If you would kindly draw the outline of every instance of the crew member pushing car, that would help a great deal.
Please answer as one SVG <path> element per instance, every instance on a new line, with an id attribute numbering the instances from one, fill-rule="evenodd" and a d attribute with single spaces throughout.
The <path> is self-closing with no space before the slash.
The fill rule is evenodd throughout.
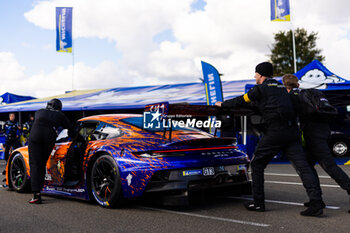
<path id="1" fill-rule="evenodd" d="M 305 142 L 308 159 L 311 166 L 315 166 L 316 162 L 321 166 L 332 179 L 336 181 L 341 188 L 347 191 L 348 195 L 350 195 L 350 179 L 348 175 L 339 167 L 337 165 L 333 158 L 330 150 L 327 141 L 331 133 L 329 124 L 329 120 L 319 117 L 310 115 L 303 111 L 302 105 L 308 104 L 299 97 L 300 93 L 298 79 L 295 75 L 291 74 L 284 75 L 282 80 L 287 90 L 290 94 L 292 101 L 299 116 L 301 130 L 302 130 Z M 305 203 L 304 205 L 309 205 L 309 203 Z"/>
<path id="2" fill-rule="evenodd" d="M 300 136 L 296 123 L 296 119 L 291 100 L 285 87 L 274 79 L 270 78 L 273 74 L 273 68 L 271 63 L 264 62 L 257 65 L 255 71 L 255 77 L 257 85 L 250 89 L 247 94 L 225 101 L 216 103 L 217 106 L 228 108 L 233 108 L 243 106 L 252 101 L 258 104 L 261 113 L 265 123 L 266 129 L 255 150 L 253 158 L 251 162 L 253 193 L 254 201 L 245 203 L 245 207 L 249 210 L 256 211 L 265 211 L 264 176 L 264 170 L 273 157 L 280 152 L 284 152 L 288 158 L 293 164 L 303 182 L 305 188 L 310 199 L 310 204 L 309 208 L 301 212 L 301 215 L 308 216 L 320 216 L 323 212 L 323 204 L 319 180 L 317 176 L 308 163 L 304 152 L 302 148 Z"/>
<path id="3" fill-rule="evenodd" d="M 46 164 L 54 146 L 57 135 L 56 129 L 59 127 L 67 128 L 70 137 L 72 133 L 72 128 L 70 123 L 67 117 L 61 112 L 62 108 L 62 104 L 60 100 L 56 99 L 51 99 L 47 104 L 47 108 L 38 110 L 35 114 L 35 120 L 32 127 L 29 137 L 28 152 L 29 150 L 29 161 L 31 177 L 31 186 L 34 197 L 28 203 L 35 204 L 41 204 L 42 201 L 40 191 L 42 190 L 44 182 L 46 170 Z"/>

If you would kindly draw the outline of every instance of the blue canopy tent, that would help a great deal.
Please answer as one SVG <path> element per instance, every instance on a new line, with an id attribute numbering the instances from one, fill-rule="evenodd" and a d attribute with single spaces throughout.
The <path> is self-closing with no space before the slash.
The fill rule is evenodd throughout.
<path id="1" fill-rule="evenodd" d="M 52 98 L 59 98 L 63 103 L 63 111 L 78 111 L 101 110 L 130 109 L 142 109 L 146 105 L 152 103 L 168 101 L 170 103 L 177 103 L 186 102 L 192 104 L 206 104 L 206 100 L 204 86 L 202 83 L 188 83 L 184 84 L 158 85 L 154 86 L 128 87 L 83 91 L 73 91 L 62 95 L 39 99 L 32 100 L 10 104 L 4 106 L 0 106 L 0 113 L 10 112 L 14 111 L 21 112 L 35 111 L 46 106 L 47 101 Z M 254 80 L 241 80 L 239 81 L 226 81 L 222 82 L 224 93 L 224 98 L 227 99 L 232 98 L 239 95 L 244 94 L 244 88 L 247 83 L 254 83 Z"/>
<path id="2" fill-rule="evenodd" d="M 167 101 L 170 103 L 177 103 L 186 102 L 192 104 L 206 104 L 205 89 L 203 83 L 188 83 L 184 84 L 160 85 L 151 86 L 133 87 L 126 87 L 106 89 L 79 91 L 74 91 L 61 95 L 38 99 L 29 100 L 11 104 L 0 106 L 0 113 L 15 112 L 32 112 L 45 107 L 48 100 L 55 98 L 59 98 L 63 103 L 63 111 L 85 111 L 108 110 L 123 110 L 127 111 L 131 109 L 144 109 L 145 105 L 153 103 Z M 242 80 L 238 81 L 227 81 L 222 83 L 225 100 L 239 95 L 244 94 L 244 88 L 247 83 L 254 83 L 254 80 Z M 0 154 L 0 160 L 2 157 L 1 152 Z"/>
<path id="3" fill-rule="evenodd" d="M 8 104 L 18 102 L 34 99 L 36 97 L 26 96 L 17 95 L 7 92 L 0 96 L 0 104 Z"/>
<path id="4" fill-rule="evenodd" d="M 343 78 L 337 75 L 330 71 L 321 63 L 316 59 L 294 74 L 299 78 L 300 88 L 304 89 L 311 88 L 316 88 L 322 90 L 326 95 L 330 102 L 335 106 L 345 106 L 350 105 L 350 81 Z"/>
<path id="5" fill-rule="evenodd" d="M 299 80 L 300 88 L 304 89 L 311 88 L 315 88 L 323 90 L 329 90 L 350 89 L 350 81 L 340 77 L 327 69 L 322 63 L 317 60 L 313 60 L 313 61 L 295 73 Z"/>

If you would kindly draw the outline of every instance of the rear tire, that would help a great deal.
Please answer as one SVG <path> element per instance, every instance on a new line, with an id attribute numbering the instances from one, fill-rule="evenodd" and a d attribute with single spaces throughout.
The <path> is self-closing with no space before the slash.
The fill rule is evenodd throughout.
<path id="1" fill-rule="evenodd" d="M 17 153 L 11 160 L 10 164 L 9 165 L 9 181 L 10 187 L 11 187 L 18 192 L 26 192 L 30 190 L 30 181 L 28 178 L 27 172 L 27 168 L 23 157 L 20 153 Z"/>
<path id="2" fill-rule="evenodd" d="M 90 196 L 100 205 L 106 207 L 117 207 L 122 204 L 123 198 L 121 188 L 121 183 L 119 171 L 118 166 L 114 159 L 109 155 L 102 155 L 95 160 L 91 168 L 89 176 L 89 188 Z"/>

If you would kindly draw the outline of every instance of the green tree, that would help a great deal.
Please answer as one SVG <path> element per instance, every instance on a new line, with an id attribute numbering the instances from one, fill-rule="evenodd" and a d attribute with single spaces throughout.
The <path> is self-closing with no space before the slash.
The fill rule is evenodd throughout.
<path id="1" fill-rule="evenodd" d="M 283 75 L 287 73 L 294 73 L 293 47 L 292 40 L 292 30 L 284 32 L 285 31 L 281 31 L 274 35 L 275 42 L 271 48 L 270 60 L 274 67 L 274 76 L 279 76 Z M 316 48 L 317 33 L 313 32 L 312 31 L 309 35 L 306 30 L 302 28 L 298 28 L 294 31 L 295 37 L 297 67 L 298 70 L 302 68 L 313 60 L 317 59 L 321 62 L 324 62 L 325 57 L 321 55 L 321 50 Z"/>

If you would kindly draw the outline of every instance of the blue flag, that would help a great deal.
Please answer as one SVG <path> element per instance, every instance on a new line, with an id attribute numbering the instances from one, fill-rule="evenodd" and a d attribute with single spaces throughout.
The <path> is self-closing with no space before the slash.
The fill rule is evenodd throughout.
<path id="1" fill-rule="evenodd" d="M 213 105 L 218 101 L 223 101 L 223 97 L 221 81 L 219 73 L 216 69 L 216 68 L 209 64 L 202 61 L 201 61 L 204 80 L 206 94 L 207 104 L 209 105 Z"/>
<path id="2" fill-rule="evenodd" d="M 271 0 L 271 21 L 290 21 L 290 7 L 289 0 Z"/>
<path id="3" fill-rule="evenodd" d="M 56 51 L 61 52 L 65 52 L 72 53 L 72 7 L 56 7 Z"/>

